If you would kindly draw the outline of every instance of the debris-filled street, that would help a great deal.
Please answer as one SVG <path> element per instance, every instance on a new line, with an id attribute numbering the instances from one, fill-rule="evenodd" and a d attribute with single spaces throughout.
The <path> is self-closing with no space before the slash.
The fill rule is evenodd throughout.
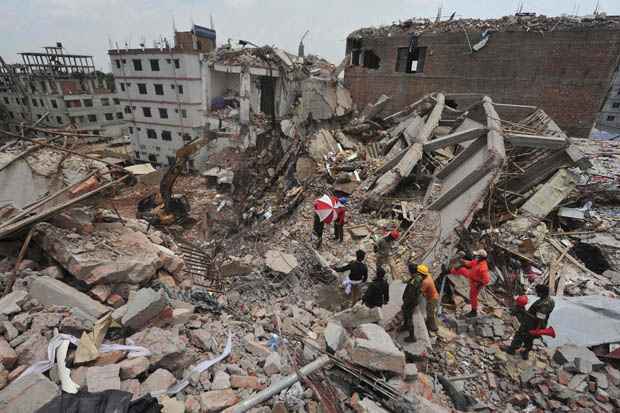
<path id="1" fill-rule="evenodd" d="M 92 411 L 129 412 L 379 413 L 384 412 L 620 412 L 620 141 L 571 138 L 542 107 L 494 101 L 487 93 L 435 90 L 393 111 L 393 96 L 384 94 L 371 104 L 356 106 L 340 75 L 347 64 L 334 65 L 315 55 L 297 57 L 273 46 L 234 48 L 229 43 L 204 55 L 210 82 L 222 82 L 210 98 L 209 128 L 173 151 L 167 166 L 115 161 L 80 138 L 81 132 L 67 127 L 58 133 L 22 121 L 20 133 L 0 129 L 0 398 L 0 412 L 47 413 Z M 495 24 L 520 24 L 521 29 L 551 31 L 550 23 L 572 27 L 577 24 L 567 19 L 521 21 L 515 17 Z M 426 29 L 446 32 L 461 30 L 445 21 Z M 278 98 L 266 103 L 263 95 L 269 86 Z"/>

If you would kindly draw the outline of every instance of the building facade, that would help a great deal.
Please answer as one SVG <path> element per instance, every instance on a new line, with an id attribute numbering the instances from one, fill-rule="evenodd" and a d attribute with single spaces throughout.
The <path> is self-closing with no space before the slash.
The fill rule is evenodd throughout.
<path id="1" fill-rule="evenodd" d="M 617 65 L 615 73 L 609 89 L 609 93 L 601 111 L 601 114 L 597 125 L 599 129 L 607 130 L 614 134 L 620 133 L 620 65 Z"/>
<path id="2" fill-rule="evenodd" d="M 620 17 L 598 17 L 590 19 L 509 16 L 495 20 L 456 20 L 433 23 L 429 21 L 408 21 L 394 26 L 361 29 L 348 35 L 346 52 L 350 59 L 345 71 L 345 83 L 351 92 L 353 100 L 359 108 L 385 94 L 392 97 L 388 110 L 401 108 L 434 91 L 447 90 L 457 93 L 477 93 L 489 95 L 495 101 L 538 106 L 547 112 L 569 135 L 587 138 L 598 115 L 620 55 Z"/>
<path id="3" fill-rule="evenodd" d="M 204 128 L 203 93 L 201 70 L 201 56 L 215 49 L 215 31 L 195 25 L 190 32 L 175 32 L 174 46 L 167 45 L 157 48 L 123 49 L 109 50 L 112 70 L 115 79 L 116 99 L 120 102 L 123 114 L 126 120 L 134 159 L 159 166 L 172 164 L 177 150 L 192 140 L 202 136 Z"/>
<path id="4" fill-rule="evenodd" d="M 30 125 L 36 123 L 40 128 L 78 130 L 82 133 L 115 137 L 122 136 L 126 131 L 124 127 L 124 116 L 119 101 L 113 92 L 113 86 L 108 78 L 102 72 L 96 72 L 92 56 L 67 54 L 59 43 L 56 47 L 46 47 L 44 53 L 21 53 L 22 64 L 7 64 L 0 58 L 0 113 L 4 127 L 13 132 L 19 132 L 21 124 Z"/>

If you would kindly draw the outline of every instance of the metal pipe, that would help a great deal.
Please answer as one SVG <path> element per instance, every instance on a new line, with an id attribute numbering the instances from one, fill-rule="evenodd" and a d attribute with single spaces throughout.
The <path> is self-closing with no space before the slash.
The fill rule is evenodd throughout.
<path id="1" fill-rule="evenodd" d="M 276 394 L 292 385 L 301 379 L 301 377 L 306 376 L 323 367 L 331 361 L 327 354 L 318 358 L 314 361 L 299 369 L 297 373 L 287 376 L 287 377 L 264 390 L 232 407 L 229 411 L 232 413 L 242 413 L 247 411 L 261 403 L 268 400 Z"/>

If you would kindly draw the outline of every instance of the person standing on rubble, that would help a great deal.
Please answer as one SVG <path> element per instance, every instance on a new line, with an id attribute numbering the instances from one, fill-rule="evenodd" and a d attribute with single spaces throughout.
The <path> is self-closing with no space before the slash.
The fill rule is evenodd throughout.
<path id="1" fill-rule="evenodd" d="M 514 355 L 517 349 L 523 347 L 524 349 L 521 355 L 524 360 L 529 359 L 529 353 L 532 349 L 534 340 L 544 334 L 538 330 L 546 328 L 550 315 L 556 305 L 549 294 L 549 287 L 540 283 L 535 288 L 536 293 L 539 298 L 526 311 L 525 306 L 527 303 L 527 297 L 522 296 L 517 299 L 517 306 L 515 313 L 520 323 L 520 325 L 509 347 L 502 347 L 502 350 L 509 354 Z"/>
<path id="2" fill-rule="evenodd" d="M 345 208 L 348 202 L 348 197 L 342 197 L 337 200 L 342 206 L 336 209 L 336 218 L 334 221 L 334 239 L 342 243 L 344 239 L 345 212 Z"/>
<path id="3" fill-rule="evenodd" d="M 403 315 L 403 323 L 398 331 L 401 332 L 409 331 L 409 336 L 404 339 L 407 342 L 411 343 L 416 342 L 413 320 L 413 314 L 415 309 L 419 302 L 420 296 L 422 291 L 423 277 L 418 271 L 418 266 L 413 263 L 409 263 L 408 268 L 410 276 L 406 283 L 406 287 L 403 293 L 402 299 L 403 303 L 401 308 Z M 428 273 L 428 268 L 425 269 Z"/>
<path id="4" fill-rule="evenodd" d="M 397 276 L 394 265 L 392 255 L 392 251 L 394 242 L 398 240 L 400 236 L 399 230 L 395 229 L 388 234 L 382 238 L 378 239 L 375 243 L 374 250 L 376 254 L 376 262 L 377 268 L 382 267 L 388 266 L 389 267 L 392 279 L 395 279 Z"/>
<path id="5" fill-rule="evenodd" d="M 370 308 L 381 307 L 389 302 L 389 285 L 385 278 L 385 270 L 379 266 L 376 271 L 376 275 L 372 282 L 369 285 L 364 295 L 362 300 L 365 305 Z"/>
<path id="6" fill-rule="evenodd" d="M 439 296 L 434 280 L 427 265 L 422 264 L 417 266 L 416 270 L 422 277 L 421 293 L 425 298 L 427 302 L 426 311 L 427 315 L 426 322 L 427 329 L 432 332 L 438 332 L 437 321 L 437 311 Z"/>
<path id="7" fill-rule="evenodd" d="M 340 272 L 350 271 L 348 276 L 345 280 L 343 284 L 345 287 L 345 291 L 347 294 L 351 294 L 351 308 L 360 300 L 362 283 L 366 282 L 368 278 L 368 269 L 364 261 L 366 253 L 359 249 L 356 253 L 356 260 L 352 261 L 348 264 L 344 266 L 334 268 L 335 271 Z"/>
<path id="8" fill-rule="evenodd" d="M 465 316 L 469 318 L 477 317 L 478 313 L 478 296 L 483 287 L 489 284 L 490 280 L 487 259 L 487 253 L 484 249 L 480 249 L 473 252 L 474 256 L 472 260 L 461 259 L 462 265 L 451 269 L 451 274 L 460 275 L 468 278 L 470 290 L 470 299 L 471 311 Z"/>
<path id="9" fill-rule="evenodd" d="M 320 218 L 317 212 L 314 213 L 313 233 L 316 238 L 317 238 L 316 243 L 316 249 L 321 249 L 324 227 L 324 223 Z"/>

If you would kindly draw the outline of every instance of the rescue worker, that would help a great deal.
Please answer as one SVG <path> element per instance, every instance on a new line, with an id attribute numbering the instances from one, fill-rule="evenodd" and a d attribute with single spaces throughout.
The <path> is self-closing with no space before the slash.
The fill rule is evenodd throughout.
<path id="1" fill-rule="evenodd" d="M 376 272 L 376 276 L 369 285 L 363 297 L 363 302 L 368 308 L 381 307 L 389 302 L 389 285 L 385 278 L 385 270 L 381 267 L 379 267 Z"/>
<path id="2" fill-rule="evenodd" d="M 400 332 L 409 331 L 409 336 L 404 339 L 407 342 L 412 343 L 416 341 L 413 320 L 413 312 L 418 304 L 422 288 L 423 279 L 421 274 L 419 274 L 417 270 L 418 266 L 413 263 L 409 263 L 408 268 L 410 276 L 406 283 L 406 287 L 402 297 L 403 303 L 401 308 L 402 310 L 404 319 L 403 324 L 399 329 Z"/>
<path id="3" fill-rule="evenodd" d="M 345 211 L 345 207 L 348 202 L 348 198 L 344 197 L 338 199 L 338 203 L 342 204 L 342 207 L 336 209 L 336 213 L 337 215 L 334 221 L 334 239 L 338 241 L 343 242 L 344 238 Z"/>
<path id="4" fill-rule="evenodd" d="M 398 240 L 400 236 L 399 230 L 395 229 L 390 232 L 390 233 L 376 241 L 375 242 L 374 250 L 376 254 L 376 262 L 377 268 L 382 267 L 388 266 L 393 280 L 397 275 L 395 269 L 392 257 L 392 250 L 394 242 Z"/>
<path id="5" fill-rule="evenodd" d="M 526 311 L 525 306 L 526 301 L 519 306 L 517 306 L 516 315 L 520 322 L 520 326 L 515 335 L 509 347 L 504 347 L 501 349 L 509 354 L 514 355 L 519 348 L 523 347 L 524 351 L 520 354 L 525 361 L 529 358 L 529 353 L 532 349 L 534 340 L 540 335 L 533 335 L 531 330 L 534 330 L 546 328 L 550 315 L 554 308 L 555 304 L 553 300 L 549 295 L 549 287 L 545 285 L 541 284 L 535 287 L 536 294 L 539 298 Z"/>
<path id="6" fill-rule="evenodd" d="M 438 332 L 437 321 L 437 310 L 439 295 L 435 283 L 427 265 L 421 264 L 416 267 L 417 274 L 422 276 L 421 294 L 426 298 L 427 305 L 426 310 L 427 315 L 426 322 L 427 329 L 432 332 Z"/>
<path id="7" fill-rule="evenodd" d="M 317 213 L 314 213 L 313 233 L 316 238 L 317 238 L 316 245 L 316 249 L 320 249 L 322 244 L 322 240 L 324 227 L 324 222 L 322 221 Z"/>
<path id="8" fill-rule="evenodd" d="M 338 272 L 350 271 L 347 280 L 345 280 L 345 288 L 350 289 L 351 299 L 351 306 L 354 306 L 356 302 L 361 299 L 361 284 L 367 281 L 368 277 L 368 270 L 366 264 L 363 262 L 365 258 L 365 252 L 359 249 L 356 253 L 356 259 L 345 266 L 333 268 Z"/>
<path id="9" fill-rule="evenodd" d="M 480 249 L 473 252 L 473 260 L 461 259 L 463 265 L 459 267 L 451 269 L 451 274 L 460 275 L 468 278 L 470 290 L 470 299 L 471 311 L 465 316 L 469 318 L 477 317 L 478 313 L 478 296 L 482 288 L 489 284 L 490 280 L 487 259 L 487 253 L 484 249 Z"/>

